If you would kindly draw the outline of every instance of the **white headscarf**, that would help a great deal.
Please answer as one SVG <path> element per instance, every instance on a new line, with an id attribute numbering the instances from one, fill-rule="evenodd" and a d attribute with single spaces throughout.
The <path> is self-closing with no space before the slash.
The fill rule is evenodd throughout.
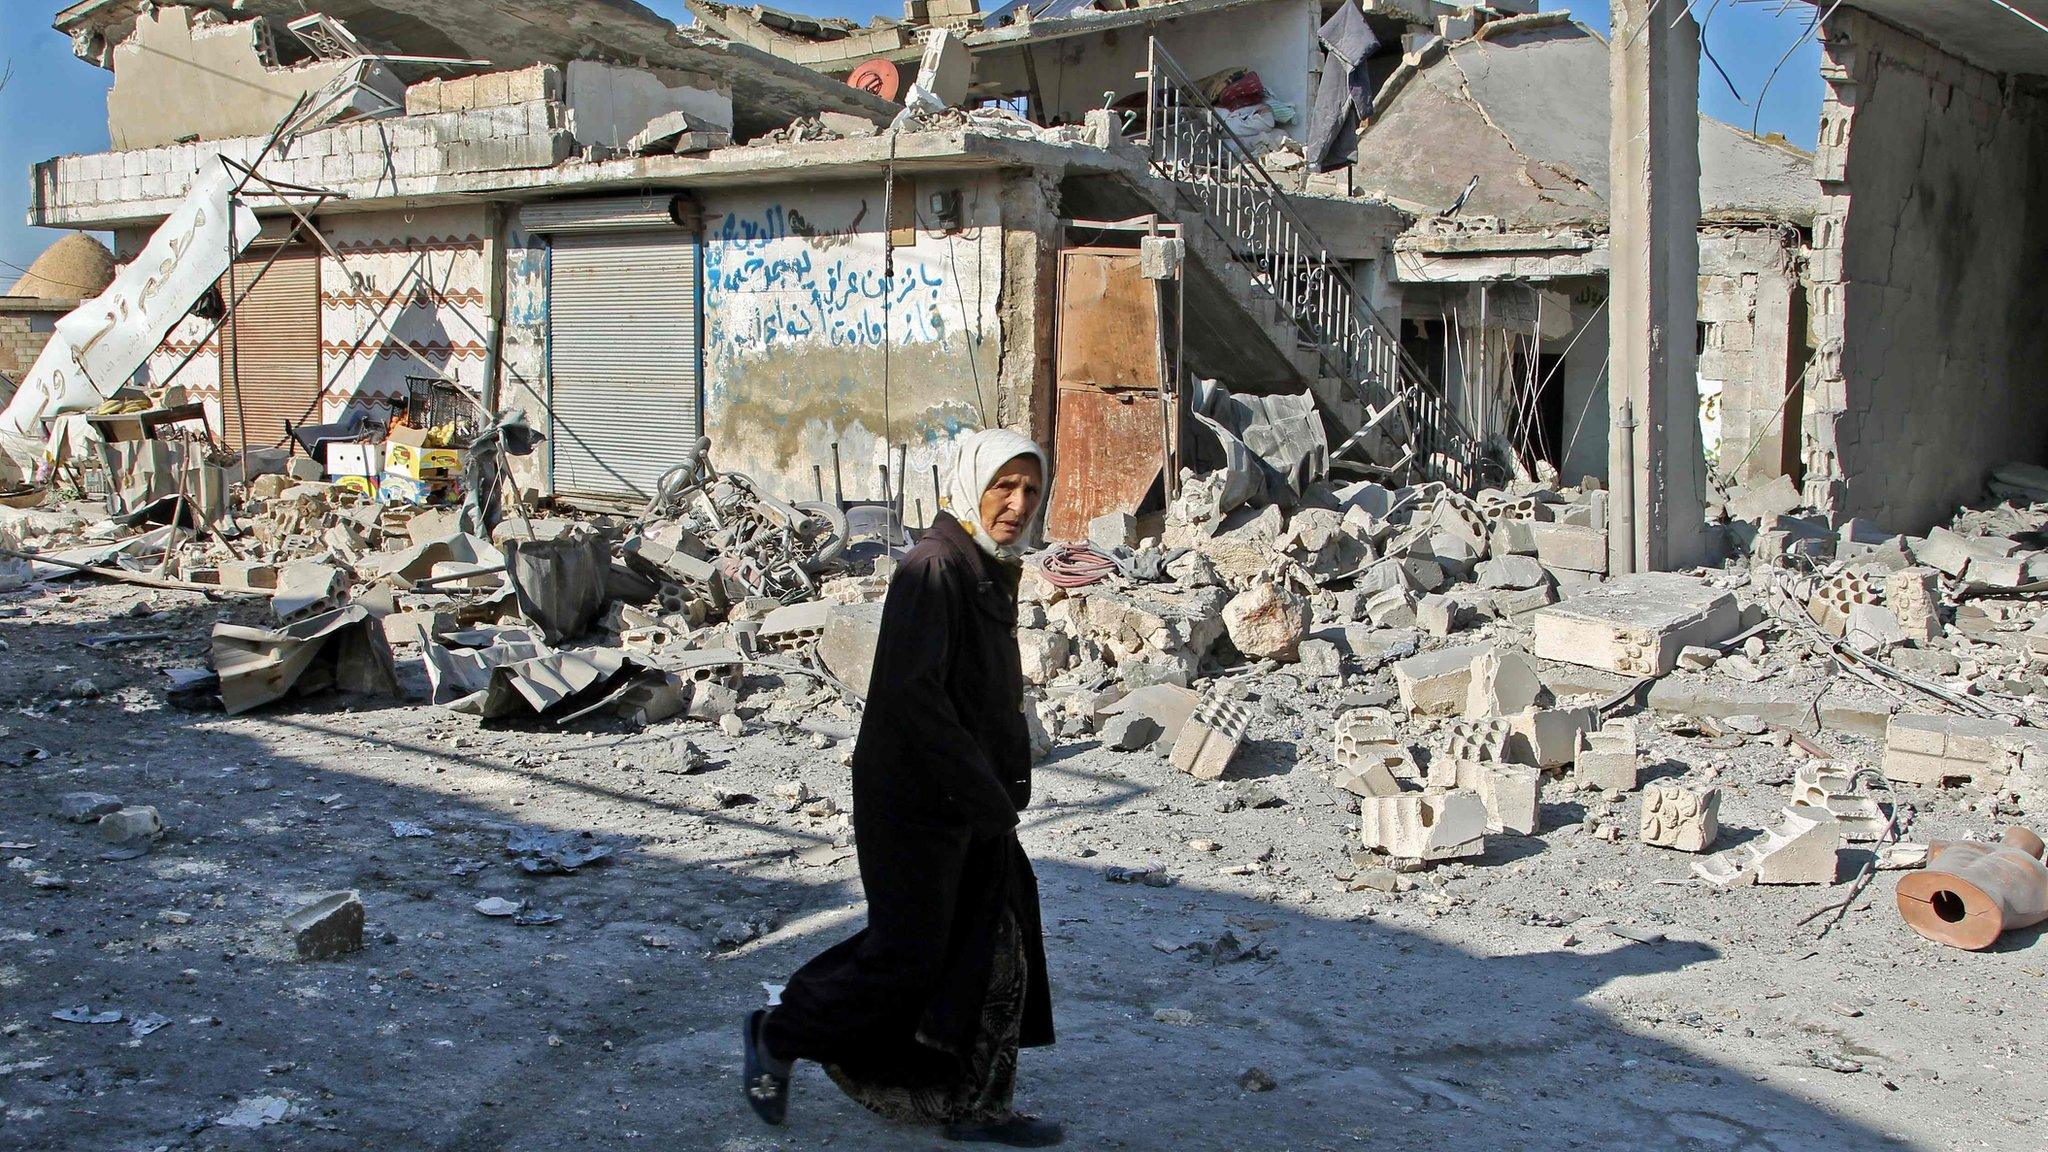
<path id="1" fill-rule="evenodd" d="M 1049 467 L 1044 453 L 1031 439 L 1008 429 L 996 428 L 964 433 L 953 440 L 957 452 L 946 495 L 947 509 L 985 553 L 1005 558 L 1013 558 L 1034 540 L 1044 512 L 1044 499 L 1014 546 L 998 546 L 980 522 L 980 498 L 1005 464 L 1021 456 L 1030 456 L 1038 461 L 1045 487 L 1049 491 Z"/>

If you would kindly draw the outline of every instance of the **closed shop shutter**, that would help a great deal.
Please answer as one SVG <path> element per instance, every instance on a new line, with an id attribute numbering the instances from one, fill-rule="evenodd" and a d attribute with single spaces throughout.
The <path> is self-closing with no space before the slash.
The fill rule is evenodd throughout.
<path id="1" fill-rule="evenodd" d="M 286 251 L 258 281 L 257 273 L 270 253 L 237 261 L 232 272 L 236 309 L 228 325 L 222 326 L 221 403 L 222 442 L 233 448 L 280 446 L 286 441 L 286 426 L 321 422 L 319 255 L 316 249 Z"/>
<path id="2" fill-rule="evenodd" d="M 697 252 L 691 233 L 672 228 L 654 231 L 557 235 L 554 239 L 549 293 L 552 480 L 554 491 L 563 495 L 645 498 L 661 474 L 679 463 L 701 432 Z"/>

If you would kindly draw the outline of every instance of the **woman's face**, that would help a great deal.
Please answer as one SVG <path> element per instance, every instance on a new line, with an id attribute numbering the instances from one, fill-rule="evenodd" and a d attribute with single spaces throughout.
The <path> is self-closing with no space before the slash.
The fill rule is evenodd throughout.
<path id="1" fill-rule="evenodd" d="M 1003 465 L 980 497 L 979 521 L 992 540 L 1000 546 L 1016 545 L 1033 518 L 1042 498 L 1042 470 L 1036 458 L 1028 455 L 1015 457 Z"/>

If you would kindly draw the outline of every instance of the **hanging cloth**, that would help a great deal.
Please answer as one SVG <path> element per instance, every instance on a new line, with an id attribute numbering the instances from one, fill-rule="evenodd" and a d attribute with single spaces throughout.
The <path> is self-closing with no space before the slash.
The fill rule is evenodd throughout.
<path id="1" fill-rule="evenodd" d="M 1379 48 L 1379 42 L 1367 24 L 1355 0 L 1345 0 L 1317 32 L 1326 52 L 1320 79 L 1310 107 L 1306 153 L 1311 170 L 1322 173 L 1349 163 L 1356 157 L 1359 124 L 1374 111 L 1367 59 Z"/>

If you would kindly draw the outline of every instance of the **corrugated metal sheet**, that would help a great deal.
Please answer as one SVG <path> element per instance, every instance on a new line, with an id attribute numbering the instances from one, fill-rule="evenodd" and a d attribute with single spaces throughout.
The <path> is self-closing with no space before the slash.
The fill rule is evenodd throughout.
<path id="1" fill-rule="evenodd" d="M 698 252 L 691 234 L 672 228 L 650 232 L 574 234 L 557 237 L 552 254 L 549 291 L 552 481 L 555 492 L 565 495 L 645 497 L 663 472 L 683 460 L 686 448 L 701 434 Z"/>
<path id="2" fill-rule="evenodd" d="M 286 442 L 286 424 L 319 423 L 322 376 L 320 352 L 319 253 L 312 249 L 286 251 L 258 281 L 257 274 L 269 253 L 236 261 L 231 273 L 237 306 L 232 321 L 232 333 L 223 328 L 220 403 L 223 442 L 232 448 L 277 446 Z"/>
<path id="3" fill-rule="evenodd" d="M 560 200 L 524 206 L 520 212 L 520 224 L 529 233 L 559 235 L 605 231 L 648 230 L 676 227 L 678 213 L 689 219 L 699 211 L 693 203 L 671 191 L 641 195 Z"/>

